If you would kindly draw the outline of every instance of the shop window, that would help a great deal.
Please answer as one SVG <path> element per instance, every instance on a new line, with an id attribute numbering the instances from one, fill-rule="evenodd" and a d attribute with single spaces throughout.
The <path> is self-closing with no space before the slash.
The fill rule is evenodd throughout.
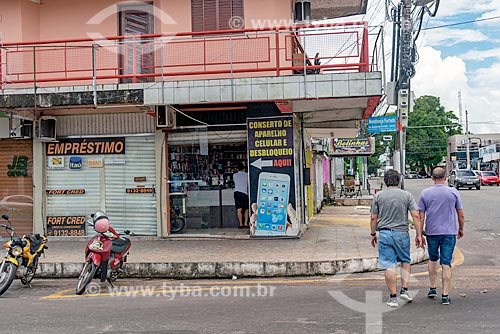
<path id="1" fill-rule="evenodd" d="M 247 147 L 245 142 L 220 144 L 208 143 L 207 150 L 194 142 L 190 145 L 169 145 L 169 163 L 170 193 L 177 193 L 182 192 L 187 194 L 187 229 L 196 229 L 230 227 L 237 227 L 236 214 L 234 207 L 234 199 L 233 192 L 234 184 L 232 176 L 236 172 L 239 163 L 247 167 Z"/>
<path id="2" fill-rule="evenodd" d="M 192 31 L 195 32 L 221 30 L 230 30 L 236 28 L 230 24 L 233 17 L 237 17 L 244 18 L 244 0 L 192 0 L 191 13 L 192 11 Z M 236 27 L 240 29 L 245 27 Z"/>

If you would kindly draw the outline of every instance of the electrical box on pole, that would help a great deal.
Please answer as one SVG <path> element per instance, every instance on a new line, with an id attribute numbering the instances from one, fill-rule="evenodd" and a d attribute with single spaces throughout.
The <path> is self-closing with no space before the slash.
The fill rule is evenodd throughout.
<path id="1" fill-rule="evenodd" d="M 408 121 L 409 99 L 409 93 L 408 89 L 400 89 L 398 93 L 398 112 L 400 116 L 400 123 L 403 127 L 407 127 L 408 125 Z"/>

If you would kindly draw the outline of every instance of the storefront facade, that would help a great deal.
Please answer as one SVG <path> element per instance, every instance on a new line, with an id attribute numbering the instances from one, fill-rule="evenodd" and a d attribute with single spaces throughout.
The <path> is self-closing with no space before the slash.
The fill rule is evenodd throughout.
<path id="1" fill-rule="evenodd" d="M 94 233 L 85 223 L 86 217 L 96 211 L 104 211 L 109 215 L 112 226 L 118 231 L 128 230 L 135 235 L 152 236 L 160 236 L 166 233 L 164 226 L 166 208 L 162 209 L 162 197 L 164 200 L 164 180 L 161 176 L 163 160 L 163 133 L 155 131 L 154 119 L 148 115 L 126 114 L 107 114 L 87 116 L 58 116 L 58 128 L 63 133 L 56 141 L 43 143 L 39 148 L 37 161 L 43 171 L 40 184 L 42 201 L 40 226 L 48 236 L 85 236 Z M 88 121 L 98 128 L 88 132 Z M 115 122 L 119 118 L 122 122 L 119 130 Z M 97 133 L 108 133 L 105 135 L 97 135 Z"/>

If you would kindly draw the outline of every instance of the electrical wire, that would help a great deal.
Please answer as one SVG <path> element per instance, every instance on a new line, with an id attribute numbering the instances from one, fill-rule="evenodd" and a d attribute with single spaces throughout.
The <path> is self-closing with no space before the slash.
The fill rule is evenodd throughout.
<path id="1" fill-rule="evenodd" d="M 453 26 L 462 25 L 479 22 L 487 21 L 491 20 L 500 19 L 500 15 L 498 16 L 490 17 L 486 18 L 468 21 L 459 22 L 455 23 L 448 24 L 437 26 L 423 28 L 422 30 L 430 30 L 444 28 Z"/>

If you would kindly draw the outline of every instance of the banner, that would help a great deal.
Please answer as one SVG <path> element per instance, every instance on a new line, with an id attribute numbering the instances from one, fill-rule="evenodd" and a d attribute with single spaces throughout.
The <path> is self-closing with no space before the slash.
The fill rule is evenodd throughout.
<path id="1" fill-rule="evenodd" d="M 328 150 L 329 155 L 336 156 L 366 156 L 374 154 L 374 143 L 372 137 L 367 138 L 330 138 L 330 144 Z"/>
<path id="2" fill-rule="evenodd" d="M 251 236 L 283 236 L 298 235 L 299 223 L 296 212 L 296 198 L 295 189 L 296 177 L 294 161 L 294 125 L 293 116 L 286 116 L 282 117 L 251 118 L 247 119 L 248 137 L 249 175 L 249 192 L 251 221 L 255 222 L 251 232 Z"/>

